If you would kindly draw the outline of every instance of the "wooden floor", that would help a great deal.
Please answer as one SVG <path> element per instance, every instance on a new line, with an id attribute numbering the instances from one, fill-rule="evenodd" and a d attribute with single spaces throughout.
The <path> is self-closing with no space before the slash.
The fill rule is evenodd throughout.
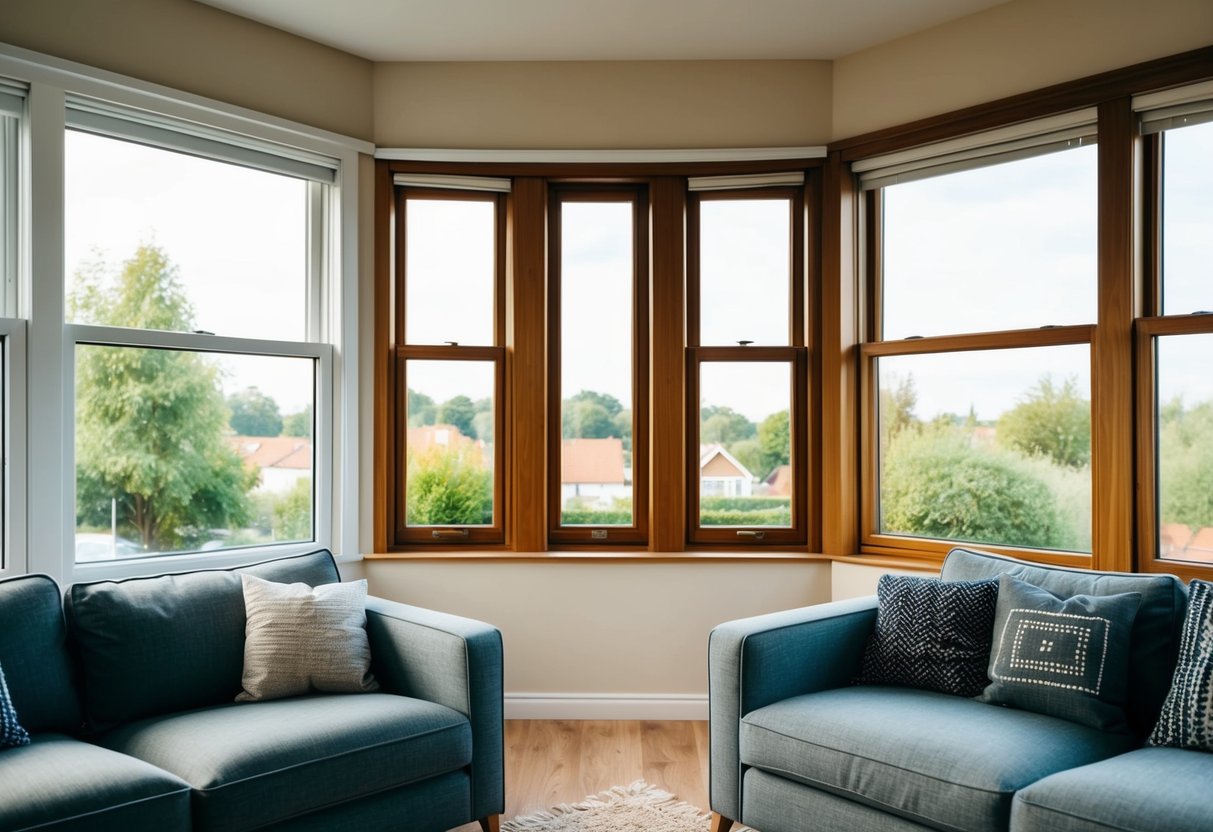
<path id="1" fill-rule="evenodd" d="M 506 810 L 503 820 L 561 804 L 578 802 L 587 795 L 642 779 L 706 811 L 708 807 L 708 739 L 706 722 L 572 721 L 507 720 L 505 724 L 505 768 Z M 456 832 L 481 832 L 478 823 L 458 827 Z"/>

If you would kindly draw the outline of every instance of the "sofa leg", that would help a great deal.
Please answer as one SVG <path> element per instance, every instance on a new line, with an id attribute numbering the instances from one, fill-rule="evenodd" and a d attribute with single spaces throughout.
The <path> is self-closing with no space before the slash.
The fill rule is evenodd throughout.
<path id="1" fill-rule="evenodd" d="M 734 823 L 734 821 L 715 812 L 711 812 L 711 821 L 710 832 L 729 832 Z"/>
<path id="2" fill-rule="evenodd" d="M 478 819 L 483 832 L 499 832 L 500 828 L 500 815 L 494 814 Z"/>

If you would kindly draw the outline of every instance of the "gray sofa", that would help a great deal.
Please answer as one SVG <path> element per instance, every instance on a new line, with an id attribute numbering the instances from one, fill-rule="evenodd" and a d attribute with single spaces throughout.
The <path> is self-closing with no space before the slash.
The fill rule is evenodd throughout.
<path id="1" fill-rule="evenodd" d="M 0 660 L 19 719 L 33 739 L 28 746 L 0 750 L 0 829 L 66 832 L 225 830 L 400 830 L 436 832 L 476 820 L 493 830 L 503 809 L 502 644 L 498 630 L 478 622 L 372 598 L 367 602 L 367 629 L 380 692 L 339 695 L 319 694 L 240 705 L 232 701 L 241 688 L 245 612 L 239 573 L 213 570 L 72 586 L 65 601 L 51 578 L 32 574 L 0 582 Z M 270 581 L 324 584 L 340 579 L 331 553 L 321 551 L 240 569 Z"/>
<path id="2" fill-rule="evenodd" d="M 1035 832 L 1209 832 L 1213 825 L 1213 753 L 1142 746 L 1169 689 L 1187 600 L 1185 585 L 1171 575 L 1104 573 L 1031 564 L 959 548 L 948 555 L 940 575 L 946 580 L 974 580 L 1010 574 L 1062 596 L 1140 592 L 1143 598 L 1131 633 L 1128 712 L 1132 733 L 1109 733 L 1050 716 L 912 688 L 852 685 L 877 614 L 876 597 L 832 603 L 727 623 L 713 631 L 709 646 L 711 763 L 710 794 L 714 832 L 728 830 L 736 820 L 763 832 L 837 832 L 949 830 Z"/>

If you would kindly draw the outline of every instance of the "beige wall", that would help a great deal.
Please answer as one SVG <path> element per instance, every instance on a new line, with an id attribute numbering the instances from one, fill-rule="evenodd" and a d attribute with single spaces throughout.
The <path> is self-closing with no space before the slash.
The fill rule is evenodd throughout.
<path id="1" fill-rule="evenodd" d="M 702 561 L 693 563 L 608 563 L 585 561 L 533 563 L 364 561 L 364 567 L 373 594 L 492 622 L 502 630 L 505 644 L 505 688 L 507 693 L 656 694 L 706 695 L 707 639 L 711 628 L 726 620 L 828 601 L 830 583 L 828 562 L 756 564 Z"/>
<path id="2" fill-rule="evenodd" d="M 0 41 L 7 43 L 367 140 L 372 137 L 371 62 L 189 0 L 4 0 L 0 5 Z"/>
<path id="3" fill-rule="evenodd" d="M 1192 49 L 1213 44 L 1213 2 L 1202 0 L 1016 0 L 926 31 L 855 53 L 834 62 L 834 88 L 833 139 L 840 139 Z"/>
<path id="4" fill-rule="evenodd" d="M 824 61 L 620 62 L 381 63 L 374 70 L 375 141 L 379 146 L 516 149 L 597 149 L 795 146 L 824 144 L 830 136 L 831 98 L 831 64 Z"/>
<path id="5" fill-rule="evenodd" d="M 835 601 L 874 595 L 876 591 L 877 583 L 881 575 L 888 573 L 899 575 L 922 576 L 938 576 L 938 569 L 913 570 L 871 566 L 842 562 L 833 562 L 831 570 L 831 599 Z"/>

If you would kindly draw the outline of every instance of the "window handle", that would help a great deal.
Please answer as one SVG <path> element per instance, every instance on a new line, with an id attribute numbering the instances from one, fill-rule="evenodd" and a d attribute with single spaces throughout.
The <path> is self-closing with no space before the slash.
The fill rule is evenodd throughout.
<path id="1" fill-rule="evenodd" d="M 436 529 L 431 532 L 432 538 L 437 539 L 462 538 L 467 538 L 470 532 L 466 529 Z"/>
<path id="2" fill-rule="evenodd" d="M 745 530 L 738 530 L 736 533 L 738 537 L 760 540 L 764 538 L 765 534 L 765 531 Z"/>

